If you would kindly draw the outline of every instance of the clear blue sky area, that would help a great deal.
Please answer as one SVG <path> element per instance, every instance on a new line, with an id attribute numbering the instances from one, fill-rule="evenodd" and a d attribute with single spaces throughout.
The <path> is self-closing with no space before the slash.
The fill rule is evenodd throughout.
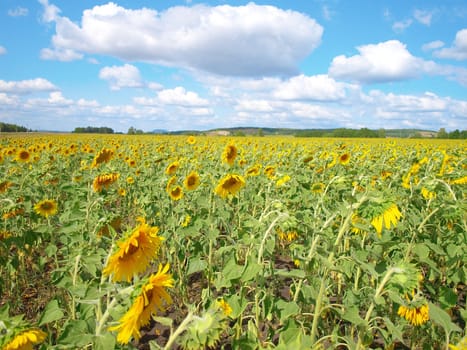
<path id="1" fill-rule="evenodd" d="M 0 5 L 0 122 L 19 124 L 35 130 L 71 131 L 81 126 L 104 126 L 125 132 L 132 126 L 147 131 L 155 129 L 178 130 L 204 130 L 220 127 L 250 126 L 296 128 L 414 128 L 436 130 L 445 127 L 448 131 L 467 128 L 467 2 L 463 0 L 431 1 L 316 0 L 296 1 L 130 1 L 1 0 Z"/>

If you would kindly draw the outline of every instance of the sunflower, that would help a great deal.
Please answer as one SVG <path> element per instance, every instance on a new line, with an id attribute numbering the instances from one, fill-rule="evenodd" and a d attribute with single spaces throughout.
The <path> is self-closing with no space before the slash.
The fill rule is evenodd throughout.
<path id="1" fill-rule="evenodd" d="M 6 220 L 7 219 L 13 218 L 20 215 L 24 214 L 25 211 L 24 208 L 19 208 L 12 210 L 3 214 L 2 217 L 2 218 Z"/>
<path id="2" fill-rule="evenodd" d="M 173 184 L 174 186 L 177 180 L 177 177 L 176 176 L 172 176 L 168 181 L 166 187 L 166 192 L 170 194 L 171 188 L 172 190 Z"/>
<path id="3" fill-rule="evenodd" d="M 461 184 L 465 184 L 463 185 L 467 184 L 467 176 L 466 176 L 450 181 L 451 184 L 457 184 L 455 185 Z"/>
<path id="4" fill-rule="evenodd" d="M 264 172 L 269 179 L 274 179 L 276 170 L 274 166 L 273 166 L 270 165 L 265 167 Z"/>
<path id="5" fill-rule="evenodd" d="M 38 344 L 42 342 L 47 338 L 47 334 L 39 329 L 31 329 L 22 332 L 18 334 L 11 340 L 1 349 L 6 350 L 24 350 L 33 349 L 33 345 Z"/>
<path id="6" fill-rule="evenodd" d="M 117 243 L 118 248 L 109 259 L 106 266 L 103 271 L 104 276 L 112 275 L 113 282 L 120 281 L 130 281 L 134 274 L 137 274 L 145 271 L 152 260 L 156 257 L 163 238 L 157 235 L 159 228 L 150 226 L 146 224 L 144 219 L 139 219 L 140 225 L 134 229 L 130 235 Z"/>
<path id="7" fill-rule="evenodd" d="M 222 160 L 224 163 L 228 163 L 231 167 L 233 165 L 238 153 L 237 147 L 233 144 L 230 144 L 225 147 L 225 148 L 222 155 Z"/>
<path id="8" fill-rule="evenodd" d="M 175 161 L 168 165 L 165 171 L 166 174 L 168 175 L 172 175 L 176 172 L 180 165 L 179 161 Z"/>
<path id="9" fill-rule="evenodd" d="M 95 192 L 99 192 L 103 190 L 105 188 L 107 188 L 112 184 L 117 181 L 119 177 L 119 173 L 110 173 L 112 174 L 107 174 L 99 175 L 94 179 L 93 184 L 93 188 Z"/>
<path id="10" fill-rule="evenodd" d="M 243 177 L 239 175 L 233 174 L 229 174 L 220 180 L 219 184 L 215 187 L 215 193 L 219 195 L 220 197 L 225 198 L 230 195 L 235 195 L 241 188 L 245 186 L 245 181 Z"/>
<path id="11" fill-rule="evenodd" d="M 8 181 L 4 181 L 0 183 L 0 193 L 6 192 L 8 188 L 12 186 L 13 184 L 12 182 Z"/>
<path id="12" fill-rule="evenodd" d="M 52 200 L 46 199 L 37 203 L 34 207 L 35 212 L 38 214 L 47 218 L 56 214 L 58 210 L 58 206 L 55 200 Z"/>
<path id="13" fill-rule="evenodd" d="M 423 198 L 427 200 L 434 199 L 436 197 L 436 193 L 432 191 L 431 191 L 425 187 L 422 187 L 421 192 Z"/>
<path id="14" fill-rule="evenodd" d="M 388 229 L 392 226 L 396 226 L 397 222 L 398 222 L 402 215 L 399 210 L 396 204 L 391 204 L 380 214 L 372 219 L 371 223 L 376 230 L 379 237 L 380 237 L 383 229 L 383 224 L 386 229 Z"/>
<path id="15" fill-rule="evenodd" d="M 344 153 L 339 156 L 339 162 L 341 165 L 345 165 L 349 164 L 350 160 L 351 157 L 349 153 Z"/>
<path id="16" fill-rule="evenodd" d="M 248 169 L 247 170 L 245 175 L 248 176 L 258 176 L 260 173 L 261 166 L 260 164 L 256 164 Z"/>
<path id="17" fill-rule="evenodd" d="M 284 175 L 283 177 L 278 180 L 277 179 L 276 185 L 277 187 L 281 187 L 282 186 L 286 183 L 290 181 L 291 179 L 289 175 Z"/>
<path id="18" fill-rule="evenodd" d="M 316 194 L 323 193 L 325 188 L 326 187 L 324 183 L 320 182 L 318 183 L 314 183 L 311 187 L 311 191 Z"/>
<path id="19" fill-rule="evenodd" d="M 233 311 L 230 305 L 223 299 L 219 299 L 218 301 L 217 299 L 217 306 L 222 310 L 224 315 L 228 317 L 232 312 Z"/>
<path id="20" fill-rule="evenodd" d="M 196 138 L 194 136 L 190 135 L 187 139 L 188 140 L 186 140 L 188 144 L 192 145 L 196 143 Z"/>
<path id="21" fill-rule="evenodd" d="M 143 286 L 140 293 L 136 298 L 130 308 L 120 320 L 118 325 L 109 328 L 110 331 L 118 331 L 117 341 L 122 344 L 127 344 L 132 336 L 138 341 L 141 337 L 140 328 L 149 324 L 152 315 L 155 315 L 157 311 L 164 311 L 164 304 L 168 305 L 173 301 L 165 289 L 173 287 L 174 281 L 171 275 L 167 273 L 169 268 L 169 263 L 163 267 L 160 263 L 157 273 L 150 276 L 148 280 Z"/>
<path id="22" fill-rule="evenodd" d="M 25 163 L 30 161 L 31 159 L 31 154 L 28 150 L 24 149 L 19 149 L 16 156 L 16 160 L 19 162 L 21 162 Z"/>
<path id="23" fill-rule="evenodd" d="M 424 304 L 418 307 L 412 306 L 407 306 L 401 305 L 398 310 L 398 315 L 406 319 L 410 323 L 415 326 L 419 326 L 425 324 L 429 319 L 429 308 L 428 304 L 424 303 Z"/>
<path id="24" fill-rule="evenodd" d="M 199 174 L 195 171 L 192 171 L 185 179 L 183 183 L 185 188 L 188 190 L 195 190 L 200 184 L 200 178 Z"/>
<path id="25" fill-rule="evenodd" d="M 175 201 L 177 201 L 183 198 L 183 190 L 181 186 L 177 185 L 170 188 L 169 193 L 170 198 Z"/>
<path id="26" fill-rule="evenodd" d="M 449 349 L 452 350 L 467 350 L 467 336 L 466 336 L 456 345 L 449 344 Z"/>
<path id="27" fill-rule="evenodd" d="M 113 150 L 104 148 L 94 157 L 91 167 L 94 168 L 98 166 L 103 163 L 108 163 L 112 158 L 114 154 Z"/>

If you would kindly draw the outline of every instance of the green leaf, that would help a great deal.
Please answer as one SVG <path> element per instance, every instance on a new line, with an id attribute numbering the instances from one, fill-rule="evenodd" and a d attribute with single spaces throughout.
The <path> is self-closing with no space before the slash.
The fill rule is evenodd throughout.
<path id="1" fill-rule="evenodd" d="M 207 262 L 203 259 L 198 257 L 197 258 L 193 258 L 189 260 L 187 275 L 188 275 L 205 270 L 207 266 Z"/>
<path id="2" fill-rule="evenodd" d="M 439 296 L 439 301 L 443 307 L 444 309 L 450 308 L 456 305 L 457 301 L 457 295 L 451 288 L 445 287 L 441 287 L 440 298 Z"/>
<path id="3" fill-rule="evenodd" d="M 39 320 L 39 326 L 61 319 L 64 315 L 63 311 L 60 308 L 56 299 L 54 299 L 49 302 L 46 306 Z"/>
<path id="4" fill-rule="evenodd" d="M 280 269 L 282 270 L 276 270 L 276 274 L 279 276 L 294 278 L 299 278 L 301 279 L 306 277 L 306 275 L 305 271 L 297 269 L 288 270 L 284 269 Z"/>
<path id="5" fill-rule="evenodd" d="M 98 336 L 94 336 L 93 343 L 93 349 L 98 350 L 103 350 L 114 349 L 115 347 L 116 340 L 114 335 L 110 333 L 105 333 L 103 334 Z"/>
<path id="6" fill-rule="evenodd" d="M 460 332 L 462 331 L 457 325 L 452 322 L 450 317 L 448 313 L 436 305 L 432 303 L 429 303 L 429 316 L 432 321 L 440 326 L 448 333 L 450 333 L 454 331 L 456 332 Z"/>
<path id="7" fill-rule="evenodd" d="M 415 244 L 413 248 L 413 252 L 418 255 L 421 260 L 423 261 L 427 258 L 428 258 L 430 251 L 428 247 L 424 244 L 420 243 L 416 244 Z"/>
<path id="8" fill-rule="evenodd" d="M 283 300 L 279 300 L 276 304 L 278 311 L 279 309 L 279 314 L 280 322 L 284 322 L 285 321 L 290 317 L 298 314 L 298 313 L 300 309 L 298 305 L 294 302 L 287 302 Z"/>
<path id="9" fill-rule="evenodd" d="M 246 266 L 242 274 L 241 279 L 242 282 L 246 282 L 251 280 L 255 278 L 258 274 L 261 271 L 262 267 L 261 265 L 253 261 L 248 261 Z"/>
<path id="10" fill-rule="evenodd" d="M 348 321 L 357 326 L 358 326 L 365 323 L 365 320 L 361 317 L 359 313 L 359 309 L 357 307 L 351 306 L 353 307 L 346 308 L 345 312 L 342 314 L 342 318 Z"/>
<path id="11" fill-rule="evenodd" d="M 86 322 L 83 320 L 72 320 L 67 323 L 57 342 L 58 344 L 71 346 L 72 348 L 83 347 L 93 342 L 93 335 L 89 334 Z"/>

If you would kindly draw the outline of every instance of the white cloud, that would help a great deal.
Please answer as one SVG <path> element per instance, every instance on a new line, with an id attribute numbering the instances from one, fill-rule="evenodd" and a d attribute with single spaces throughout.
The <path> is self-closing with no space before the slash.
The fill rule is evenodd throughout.
<path id="1" fill-rule="evenodd" d="M 6 54 L 7 51 L 6 48 L 5 48 L 2 46 L 0 46 L 0 55 Z"/>
<path id="2" fill-rule="evenodd" d="M 326 101 L 330 101 L 342 99 L 345 97 L 345 84 L 336 81 L 326 75 L 306 76 L 302 74 L 291 78 L 285 81 L 278 86 L 273 93 L 273 96 L 279 99 L 290 100 L 305 100 Z"/>
<path id="3" fill-rule="evenodd" d="M 18 97 L 16 96 L 12 96 L 5 93 L 0 93 L 0 106 L 4 106 L 9 105 L 7 106 L 16 105 L 18 102 Z"/>
<path id="4" fill-rule="evenodd" d="M 119 90 L 122 88 L 140 88 L 144 86 L 140 73 L 137 67 L 129 64 L 126 64 L 122 66 L 117 66 L 105 67 L 100 70 L 99 74 L 99 78 L 108 81 L 110 85 L 111 90 Z"/>
<path id="5" fill-rule="evenodd" d="M 54 91 L 59 89 L 56 86 L 47 80 L 42 78 L 36 78 L 36 79 L 17 81 L 8 81 L 0 80 L 0 92 L 3 92 L 15 94 L 27 94 L 35 92 Z"/>
<path id="6" fill-rule="evenodd" d="M 432 18 L 434 13 L 432 12 L 434 11 L 421 10 L 418 9 L 414 10 L 414 17 L 418 22 L 427 26 L 430 26 L 431 24 Z"/>
<path id="7" fill-rule="evenodd" d="M 47 23 L 52 22 L 58 19 L 59 17 L 60 9 L 56 6 L 52 4 L 49 4 L 48 0 L 38 0 L 40 4 L 44 6 L 44 12 L 42 16 L 42 20 Z"/>
<path id="8" fill-rule="evenodd" d="M 17 8 L 8 10 L 8 15 L 12 17 L 28 16 L 28 9 L 23 7 L 15 7 Z"/>
<path id="9" fill-rule="evenodd" d="M 423 51 L 429 51 L 433 50 L 438 49 L 444 46 L 445 44 L 444 42 L 440 40 L 435 40 L 437 41 L 432 41 L 423 45 L 422 48 Z"/>
<path id="10" fill-rule="evenodd" d="M 164 104 L 172 105 L 189 106 L 205 106 L 209 104 L 208 100 L 200 98 L 196 92 L 187 91 L 182 87 L 177 87 L 173 89 L 168 89 L 160 91 L 157 95 L 160 102 Z"/>
<path id="11" fill-rule="evenodd" d="M 46 60 L 56 60 L 66 62 L 75 60 L 80 59 L 84 56 L 83 55 L 74 51 L 75 50 L 67 49 L 60 49 L 52 50 L 48 48 L 45 48 L 40 51 L 40 58 Z"/>
<path id="12" fill-rule="evenodd" d="M 392 27 L 393 31 L 394 31 L 397 33 L 401 33 L 406 29 L 413 23 L 412 19 L 405 19 L 407 20 L 399 21 L 395 22 Z"/>
<path id="13" fill-rule="evenodd" d="M 332 61 L 329 70 L 329 75 L 336 78 L 347 79 L 364 83 L 377 83 L 404 80 L 416 77 L 425 72 L 434 72 L 436 64 L 430 61 L 425 61 L 412 55 L 400 41 L 396 40 L 391 40 L 382 43 L 365 45 L 356 48 L 360 54 L 349 57 L 342 55 L 335 57 Z"/>
<path id="14" fill-rule="evenodd" d="M 225 5 L 213 7 L 202 5 L 173 7 L 161 13 L 147 8 L 133 10 L 124 8 L 112 3 L 94 7 L 83 12 L 81 24 L 77 24 L 65 17 L 59 17 L 58 12 L 44 0 L 40 0 L 45 9 L 44 18 L 56 21 L 56 33 L 52 39 L 52 48 L 45 52 L 47 57 L 53 57 L 52 51 L 108 55 L 128 61 L 143 61 L 166 65 L 197 69 L 224 75 L 259 75 L 288 74 L 298 71 L 298 64 L 320 44 L 323 28 L 313 19 L 301 13 L 289 10 L 286 11 L 273 6 L 263 6 L 252 3 L 242 6 Z"/>
<path id="15" fill-rule="evenodd" d="M 438 50 L 433 53 L 435 57 L 443 58 L 459 60 L 467 60 L 467 28 L 460 30 L 456 33 L 456 37 L 454 42 L 452 46 L 448 48 L 444 48 L 440 50 Z"/>

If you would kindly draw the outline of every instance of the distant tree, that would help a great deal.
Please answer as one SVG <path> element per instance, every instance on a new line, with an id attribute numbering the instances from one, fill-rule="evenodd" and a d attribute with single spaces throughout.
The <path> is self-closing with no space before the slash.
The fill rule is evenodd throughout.
<path id="1" fill-rule="evenodd" d="M 457 129 L 449 133 L 449 138 L 452 139 L 459 139 L 460 137 L 460 131 Z"/>
<path id="2" fill-rule="evenodd" d="M 85 127 L 76 127 L 72 133 L 90 133 L 109 134 L 113 134 L 114 132 L 112 128 L 106 127 L 96 127 L 89 126 Z"/>
<path id="3" fill-rule="evenodd" d="M 449 135 L 448 134 L 445 129 L 446 128 L 440 128 L 437 134 L 437 138 L 442 139 L 448 138 Z"/>
<path id="4" fill-rule="evenodd" d="M 127 134 L 130 135 L 142 134 L 144 133 L 143 130 L 137 129 L 132 126 L 128 129 L 128 130 Z"/>
<path id="5" fill-rule="evenodd" d="M 14 124 L 12 124 L 0 122 L 0 132 L 26 132 L 31 131 L 26 128 L 25 127 Z"/>

